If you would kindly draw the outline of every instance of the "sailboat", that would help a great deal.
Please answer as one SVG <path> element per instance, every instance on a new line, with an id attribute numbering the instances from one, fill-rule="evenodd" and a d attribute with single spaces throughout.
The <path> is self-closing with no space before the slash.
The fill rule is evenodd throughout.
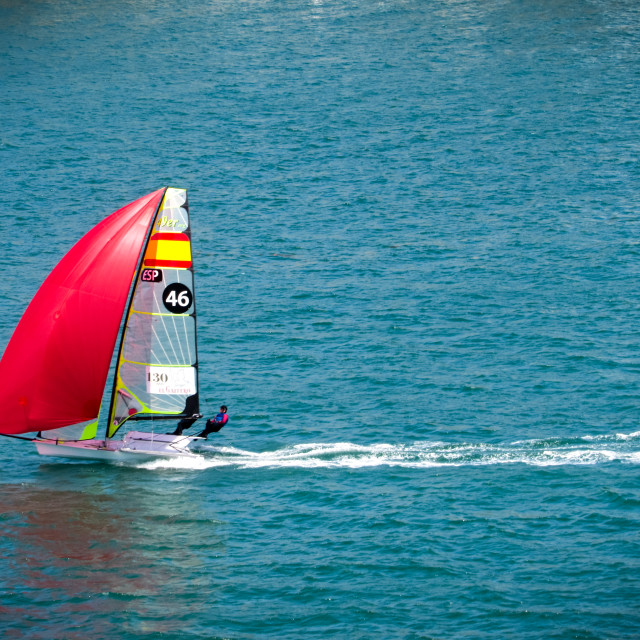
<path id="1" fill-rule="evenodd" d="M 0 360 L 0 434 L 33 441 L 40 455 L 115 461 L 137 460 L 151 456 L 196 456 L 189 448 L 194 436 L 164 434 L 179 419 L 198 416 L 199 408 L 195 294 L 187 190 L 167 187 L 144 196 L 111 214 L 80 239 L 55 267 L 35 295 L 18 324 Z M 130 428 L 143 424 L 165 425 L 160 431 Z M 35 437 L 17 436 L 38 432 Z"/>

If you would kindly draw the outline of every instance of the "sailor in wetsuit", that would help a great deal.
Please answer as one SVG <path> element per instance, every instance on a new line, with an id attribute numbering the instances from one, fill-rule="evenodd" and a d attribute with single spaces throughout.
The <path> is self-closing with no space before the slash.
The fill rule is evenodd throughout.
<path id="1" fill-rule="evenodd" d="M 208 434 L 217 432 L 221 430 L 223 426 L 227 423 L 229 418 L 227 414 L 227 408 L 224 404 L 220 408 L 220 412 L 212 419 L 207 420 L 206 426 L 204 430 L 199 434 L 196 437 L 207 439 Z"/>

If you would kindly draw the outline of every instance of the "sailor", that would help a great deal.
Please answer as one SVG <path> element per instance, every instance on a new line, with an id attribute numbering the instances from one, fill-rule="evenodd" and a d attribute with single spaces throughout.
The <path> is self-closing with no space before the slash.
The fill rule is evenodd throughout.
<path id="1" fill-rule="evenodd" d="M 183 431 L 191 427 L 198 419 L 202 417 L 202 414 L 195 413 L 190 417 L 186 417 L 181 420 L 178 424 L 174 432 L 167 435 L 182 435 Z"/>
<path id="2" fill-rule="evenodd" d="M 195 437 L 200 437 L 206 439 L 209 433 L 215 433 L 221 430 L 229 420 L 227 413 L 227 406 L 223 405 L 220 408 L 220 412 L 212 419 L 207 420 L 205 429 L 199 434 Z"/>

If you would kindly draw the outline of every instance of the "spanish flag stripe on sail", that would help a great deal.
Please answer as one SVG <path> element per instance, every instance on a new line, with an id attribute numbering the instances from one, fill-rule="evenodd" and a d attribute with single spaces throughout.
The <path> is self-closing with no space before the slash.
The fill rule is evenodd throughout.
<path id="1" fill-rule="evenodd" d="M 147 267 L 188 268 L 192 265 L 190 241 L 189 237 L 185 234 L 181 233 L 155 233 L 150 238 L 147 251 L 145 255 L 144 264 Z"/>

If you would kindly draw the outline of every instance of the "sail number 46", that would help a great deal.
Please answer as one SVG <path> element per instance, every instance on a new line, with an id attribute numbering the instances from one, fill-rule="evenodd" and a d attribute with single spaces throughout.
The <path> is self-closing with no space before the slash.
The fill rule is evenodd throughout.
<path id="1" fill-rule="evenodd" d="M 165 288 L 162 297 L 165 308 L 172 313 L 184 313 L 191 307 L 193 300 L 193 295 L 188 287 L 180 283 L 173 283 Z"/>

